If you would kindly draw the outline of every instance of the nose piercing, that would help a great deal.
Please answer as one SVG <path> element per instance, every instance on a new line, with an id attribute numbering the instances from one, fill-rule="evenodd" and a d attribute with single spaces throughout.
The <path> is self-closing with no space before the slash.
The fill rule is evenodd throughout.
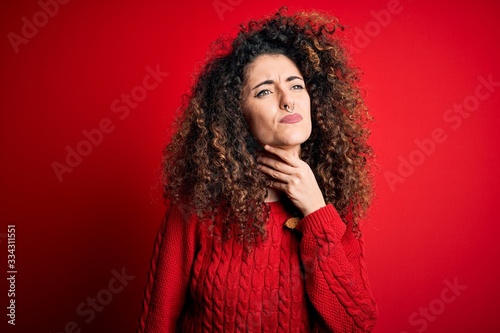
<path id="1" fill-rule="evenodd" d="M 295 105 L 295 103 L 293 103 L 291 109 L 290 108 L 288 105 L 285 105 L 285 109 L 287 112 L 291 112 L 294 111 Z"/>

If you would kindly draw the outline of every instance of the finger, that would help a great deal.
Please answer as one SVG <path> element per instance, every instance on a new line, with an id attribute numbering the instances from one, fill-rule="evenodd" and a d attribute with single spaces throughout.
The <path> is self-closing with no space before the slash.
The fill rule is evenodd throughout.
<path id="1" fill-rule="evenodd" d="M 294 167 L 298 167 L 300 164 L 300 158 L 291 154 L 285 150 L 280 148 L 271 146 L 269 145 L 265 145 L 264 148 L 267 151 L 277 156 L 284 162 L 289 165 Z"/>
<path id="2" fill-rule="evenodd" d="M 284 184 L 278 181 L 269 180 L 268 183 L 268 187 L 284 192 L 285 192 L 286 188 L 286 184 Z"/>
<path id="3" fill-rule="evenodd" d="M 288 183 L 290 180 L 290 176 L 286 174 L 274 169 L 262 164 L 258 164 L 258 169 L 270 177 L 274 179 L 284 183 Z"/>
<path id="4" fill-rule="evenodd" d="M 259 156 L 257 159 L 260 165 L 267 166 L 267 167 L 286 174 L 292 174 L 295 170 L 295 168 L 289 165 L 284 162 L 271 157 L 263 156 Z"/>

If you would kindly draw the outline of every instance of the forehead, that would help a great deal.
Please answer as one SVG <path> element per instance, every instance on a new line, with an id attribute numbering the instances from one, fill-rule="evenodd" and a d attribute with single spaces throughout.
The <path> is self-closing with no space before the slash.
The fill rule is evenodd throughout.
<path id="1" fill-rule="evenodd" d="M 245 69 L 245 80 L 268 78 L 276 76 L 287 75 L 300 75 L 300 72 L 296 65 L 292 60 L 285 56 L 280 54 L 265 54 L 259 56 L 252 61 Z"/>

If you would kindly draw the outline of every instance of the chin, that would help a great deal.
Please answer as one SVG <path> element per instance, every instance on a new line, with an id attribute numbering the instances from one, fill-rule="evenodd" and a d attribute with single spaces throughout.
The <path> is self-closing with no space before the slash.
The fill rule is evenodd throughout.
<path id="1" fill-rule="evenodd" d="M 282 146 L 284 147 L 299 146 L 305 142 L 308 138 L 310 136 L 303 136 L 299 137 L 296 137 L 288 138 L 285 140 L 277 140 L 273 143 L 268 143 L 272 146 Z"/>
<path id="2" fill-rule="evenodd" d="M 311 134 L 311 130 L 303 128 L 296 128 L 294 129 L 290 128 L 290 130 L 285 131 L 281 131 L 281 132 L 266 138 L 258 139 L 259 142 L 263 145 L 267 144 L 271 146 L 280 147 L 288 147 L 300 145 L 307 141 Z"/>
<path id="3" fill-rule="evenodd" d="M 309 138 L 311 133 L 310 132 L 304 133 L 299 133 L 295 132 L 288 137 L 287 140 L 283 140 L 289 142 L 289 145 L 300 145 L 304 143 Z"/>

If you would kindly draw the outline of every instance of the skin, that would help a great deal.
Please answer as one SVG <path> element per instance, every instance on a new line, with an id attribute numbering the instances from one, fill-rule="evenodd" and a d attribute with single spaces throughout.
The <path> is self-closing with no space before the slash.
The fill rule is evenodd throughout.
<path id="1" fill-rule="evenodd" d="M 308 139 L 312 131 L 310 108 L 310 99 L 302 76 L 295 63 L 285 56 L 281 55 L 261 55 L 248 65 L 245 71 L 245 79 L 242 91 L 242 105 L 243 113 L 255 138 L 262 144 L 265 152 L 257 157 L 259 164 L 258 169 L 269 177 L 268 197 L 265 201 L 275 201 L 279 200 L 280 193 L 284 193 L 305 216 L 326 205 L 324 199 L 313 173 L 308 164 L 300 159 L 300 145 Z M 292 124 L 280 122 L 286 115 L 297 114 L 302 115 L 302 120 Z"/>

